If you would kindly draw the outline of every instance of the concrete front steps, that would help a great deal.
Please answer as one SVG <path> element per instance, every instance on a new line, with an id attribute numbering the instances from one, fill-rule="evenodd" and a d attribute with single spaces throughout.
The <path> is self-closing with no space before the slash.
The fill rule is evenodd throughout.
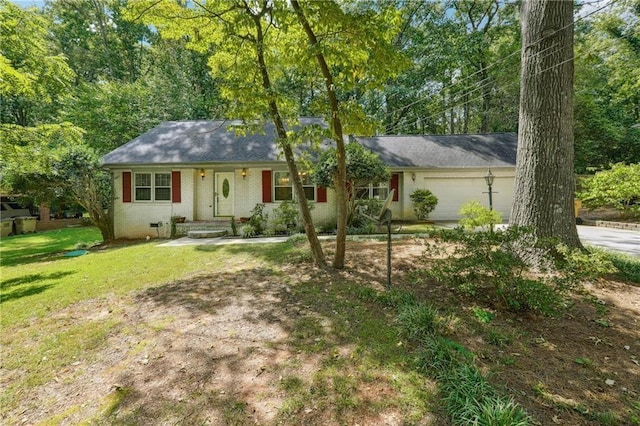
<path id="1" fill-rule="evenodd" d="M 212 230 L 196 230 L 188 231 L 187 234 L 188 237 L 193 239 L 202 238 L 216 238 L 221 237 L 227 234 L 227 230 L 221 229 L 216 229 Z"/>
<path id="2" fill-rule="evenodd" d="M 182 223 L 176 223 L 176 229 L 175 236 L 180 237 L 187 236 L 191 238 L 213 238 L 225 235 L 226 234 L 231 234 L 231 219 L 221 218 L 210 221 L 189 221 Z M 209 234 L 216 235 L 213 237 L 209 236 Z"/>

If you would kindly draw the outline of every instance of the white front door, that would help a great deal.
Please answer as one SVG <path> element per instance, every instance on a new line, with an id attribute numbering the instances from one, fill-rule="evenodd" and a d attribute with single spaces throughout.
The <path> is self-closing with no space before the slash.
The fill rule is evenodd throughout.
<path id="1" fill-rule="evenodd" d="M 215 173 L 215 216 L 234 216 L 234 172 L 223 172 L 221 173 Z"/>

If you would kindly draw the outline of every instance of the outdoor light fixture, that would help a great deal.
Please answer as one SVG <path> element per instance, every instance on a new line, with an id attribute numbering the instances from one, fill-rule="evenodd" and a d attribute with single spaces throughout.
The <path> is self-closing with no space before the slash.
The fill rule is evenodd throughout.
<path id="1" fill-rule="evenodd" d="M 492 173 L 490 169 L 489 168 L 487 173 L 484 177 L 486 183 L 488 187 L 489 203 L 489 208 L 492 212 L 493 208 L 493 201 L 492 197 L 493 193 L 492 186 L 493 185 L 495 176 Z M 492 222 L 490 225 L 490 231 L 493 232 L 494 225 Z"/>
<path id="2" fill-rule="evenodd" d="M 200 169 L 200 176 L 203 181 L 205 178 L 205 171 L 204 169 Z"/>
<path id="3" fill-rule="evenodd" d="M 246 168 L 242 168 L 241 175 L 243 179 L 245 179 L 247 175 L 247 170 Z"/>
<path id="4" fill-rule="evenodd" d="M 486 183 L 488 187 L 491 187 L 493 184 L 495 176 L 492 173 L 490 169 L 488 169 L 488 171 L 486 175 L 484 177 Z"/>
<path id="5" fill-rule="evenodd" d="M 494 180 L 495 176 L 492 173 L 490 169 L 489 168 L 487 173 L 484 177 L 486 183 L 488 187 L 489 201 L 489 206 L 490 210 L 493 210 L 492 193 L 493 195 L 492 187 Z"/>
<path id="6" fill-rule="evenodd" d="M 416 173 L 414 172 L 412 172 L 411 177 L 412 180 L 415 184 L 416 178 Z"/>

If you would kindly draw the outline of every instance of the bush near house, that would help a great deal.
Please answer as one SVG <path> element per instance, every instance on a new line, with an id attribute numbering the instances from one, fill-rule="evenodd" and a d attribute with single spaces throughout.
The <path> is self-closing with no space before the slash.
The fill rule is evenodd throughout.
<path id="1" fill-rule="evenodd" d="M 501 213 L 494 210 L 491 210 L 477 201 L 469 201 L 462 206 L 458 213 L 462 217 L 459 222 L 460 226 L 466 229 L 473 229 L 477 227 L 490 228 L 494 225 L 502 222 L 502 217 Z"/>
<path id="2" fill-rule="evenodd" d="M 416 189 L 410 196 L 410 198 L 413 203 L 413 208 L 414 212 L 419 220 L 426 220 L 428 216 L 435 208 L 438 202 L 438 198 L 430 191 L 427 189 Z"/>

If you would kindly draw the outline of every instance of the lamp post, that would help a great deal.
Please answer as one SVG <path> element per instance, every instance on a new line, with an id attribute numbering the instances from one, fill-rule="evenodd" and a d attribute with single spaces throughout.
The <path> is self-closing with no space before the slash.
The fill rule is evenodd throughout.
<path id="1" fill-rule="evenodd" d="M 484 177 L 486 183 L 488 187 L 489 201 L 489 206 L 490 210 L 493 210 L 493 206 L 492 195 L 493 194 L 492 187 L 494 180 L 495 176 L 492 173 L 490 169 L 489 168 L 487 173 Z"/>
<path id="2" fill-rule="evenodd" d="M 486 183 L 488 187 L 489 203 L 489 208 L 491 212 L 493 209 L 493 201 L 492 196 L 493 194 L 492 187 L 494 180 L 495 176 L 492 173 L 490 169 L 489 168 L 487 173 L 484 177 Z M 493 233 L 494 228 L 494 224 L 490 222 L 490 232 Z"/>

